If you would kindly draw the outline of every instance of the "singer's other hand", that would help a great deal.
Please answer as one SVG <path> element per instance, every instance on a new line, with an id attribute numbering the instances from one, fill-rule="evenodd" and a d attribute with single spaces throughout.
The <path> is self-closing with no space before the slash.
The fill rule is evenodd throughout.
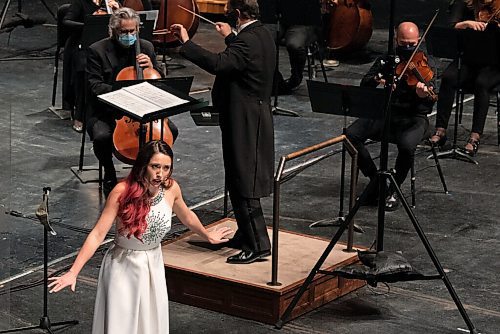
<path id="1" fill-rule="evenodd" d="M 189 36 L 187 31 L 183 25 L 179 24 L 174 24 L 170 26 L 170 31 L 173 33 L 175 37 L 183 43 L 187 42 L 189 40 Z"/>
<path id="2" fill-rule="evenodd" d="M 70 270 L 62 276 L 48 278 L 48 280 L 52 281 L 49 285 L 48 283 L 48 288 L 50 289 L 49 293 L 58 292 L 68 286 L 70 286 L 71 289 L 74 293 L 76 286 L 76 281 L 77 275 L 76 275 Z"/>
<path id="3" fill-rule="evenodd" d="M 225 38 L 226 37 L 232 32 L 232 28 L 231 27 L 228 23 L 222 22 L 216 22 L 215 25 L 216 30 Z"/>

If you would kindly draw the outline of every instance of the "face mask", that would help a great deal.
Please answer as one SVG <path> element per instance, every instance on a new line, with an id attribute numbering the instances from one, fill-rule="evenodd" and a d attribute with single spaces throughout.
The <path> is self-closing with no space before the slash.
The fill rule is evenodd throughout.
<path id="1" fill-rule="evenodd" d="M 416 48 L 416 46 L 400 46 L 398 45 L 396 49 L 396 53 L 402 58 L 406 60 L 410 58 L 413 52 Z"/>
<path id="2" fill-rule="evenodd" d="M 235 10 L 232 11 L 226 14 L 227 23 L 232 27 L 235 28 L 237 27 L 238 16 L 238 12 Z"/>
<path id="3" fill-rule="evenodd" d="M 118 38 L 119 43 L 123 46 L 125 47 L 129 47 L 133 45 L 137 41 L 136 34 L 120 34 Z"/>

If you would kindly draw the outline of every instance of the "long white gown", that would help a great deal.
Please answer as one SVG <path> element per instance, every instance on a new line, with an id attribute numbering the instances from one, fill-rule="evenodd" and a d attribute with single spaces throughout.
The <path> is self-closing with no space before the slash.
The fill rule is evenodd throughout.
<path id="1" fill-rule="evenodd" d="M 120 223 L 119 218 L 116 225 L 116 239 L 105 255 L 100 269 L 94 313 L 92 334 L 163 334 L 169 332 L 168 298 L 163 259 L 160 244 L 161 240 L 170 229 L 171 223 L 172 210 L 164 198 L 164 193 L 162 189 L 157 196 L 153 199 L 150 211 L 147 216 L 148 227 L 142 237 L 143 242 L 133 237 L 128 239 L 118 233 Z"/>

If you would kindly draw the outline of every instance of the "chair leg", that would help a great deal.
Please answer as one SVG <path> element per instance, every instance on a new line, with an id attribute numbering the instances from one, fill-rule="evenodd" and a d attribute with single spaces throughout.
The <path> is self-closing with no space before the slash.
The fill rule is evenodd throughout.
<path id="1" fill-rule="evenodd" d="M 449 193 L 447 187 L 442 170 L 436 151 L 434 143 L 430 143 L 432 155 L 434 159 L 435 165 L 437 169 L 441 182 L 443 186 L 444 193 L 447 194 Z"/>
<path id="2" fill-rule="evenodd" d="M 464 103 L 465 94 L 463 92 L 460 94 L 460 98 L 459 113 L 459 119 L 458 124 L 462 124 L 462 119 Z"/>
<path id="3" fill-rule="evenodd" d="M 323 65 L 324 57 L 323 52 L 322 52 L 320 47 L 318 45 L 318 52 L 320 63 L 322 74 L 323 74 L 324 82 L 328 82 L 328 81 L 324 64 Z"/>
<path id="4" fill-rule="evenodd" d="M 313 72 L 314 74 L 312 67 L 312 58 L 313 56 L 311 51 L 311 47 L 308 47 L 307 50 L 307 61 L 308 75 L 308 79 L 311 80 L 313 79 Z"/>
<path id="5" fill-rule="evenodd" d="M 103 185 L 103 166 L 102 166 L 101 162 L 99 162 L 98 167 L 99 171 L 98 186 L 99 191 L 102 191 Z"/>
<path id="6" fill-rule="evenodd" d="M 411 186 L 411 207 L 414 208 L 416 207 L 416 199 L 415 180 L 416 180 L 415 165 L 413 161 L 410 172 L 411 174 L 410 182 Z"/>
<path id="7" fill-rule="evenodd" d="M 498 92 L 497 93 L 497 108 L 496 112 L 497 114 L 497 143 L 499 147 L 500 145 L 500 91 Z"/>

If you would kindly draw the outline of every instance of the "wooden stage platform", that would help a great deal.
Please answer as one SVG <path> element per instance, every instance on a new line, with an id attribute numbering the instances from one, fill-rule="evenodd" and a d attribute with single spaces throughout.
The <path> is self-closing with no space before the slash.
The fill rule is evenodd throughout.
<path id="1" fill-rule="evenodd" d="M 189 233 L 162 245 L 169 297 L 170 300 L 275 325 L 291 301 L 328 244 L 329 240 L 291 232 L 280 231 L 278 279 L 282 286 L 271 286 L 267 284 L 271 279 L 271 257 L 249 264 L 227 264 L 225 259 L 239 251 L 226 247 L 213 247 L 213 245 L 203 243 L 201 238 L 195 234 Z M 318 274 L 295 308 L 291 318 L 295 318 L 359 288 L 365 285 L 365 281 L 355 280 L 348 280 L 329 275 Z M 345 245 L 338 243 L 321 269 L 328 270 L 358 261 L 356 253 L 344 253 Z M 234 219 L 226 218 L 207 227 L 212 228 L 217 225 L 237 228 Z M 272 240 L 272 229 L 267 229 Z"/>

